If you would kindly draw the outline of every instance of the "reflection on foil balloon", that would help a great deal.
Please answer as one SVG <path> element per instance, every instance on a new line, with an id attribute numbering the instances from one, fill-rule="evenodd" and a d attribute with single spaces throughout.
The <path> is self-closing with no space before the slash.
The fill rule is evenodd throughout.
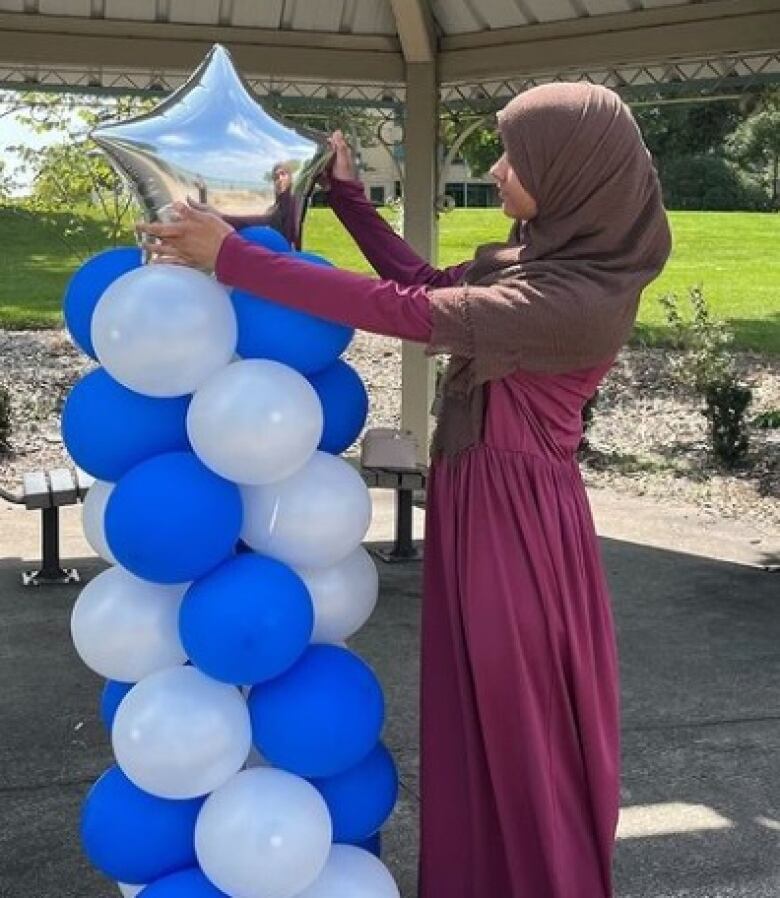
<path id="1" fill-rule="evenodd" d="M 280 119 L 254 96 L 235 68 L 228 50 L 216 44 L 188 81 L 150 112 L 126 121 L 99 126 L 90 135 L 129 183 L 148 221 L 165 218 L 165 206 L 191 198 L 210 207 L 236 227 L 251 224 L 271 225 L 300 249 L 301 224 L 316 179 L 329 162 L 332 153 L 324 135 L 297 127 Z"/>

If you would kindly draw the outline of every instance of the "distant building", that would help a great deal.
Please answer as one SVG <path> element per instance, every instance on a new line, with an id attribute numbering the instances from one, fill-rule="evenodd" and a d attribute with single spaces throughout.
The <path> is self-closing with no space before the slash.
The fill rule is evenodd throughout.
<path id="1" fill-rule="evenodd" d="M 393 156 L 381 145 L 363 148 L 361 152 L 362 176 L 369 198 L 379 205 L 401 196 L 401 183 L 400 179 L 403 169 L 403 144 L 397 143 L 393 148 Z M 498 196 L 493 179 L 472 177 L 463 159 L 456 159 L 449 167 L 445 189 L 445 194 L 451 197 L 456 207 L 485 207 L 498 205 Z"/>
<path id="2" fill-rule="evenodd" d="M 399 139 L 389 149 L 378 143 L 371 147 L 361 147 L 359 155 L 360 176 L 366 187 L 366 193 L 374 204 L 383 205 L 401 196 L 401 180 L 403 175 L 404 149 L 399 134 L 393 135 Z M 445 193 L 456 207 L 487 207 L 499 205 L 498 195 L 493 179 L 489 177 L 476 178 L 472 177 L 463 159 L 456 159 L 449 167 L 445 189 Z"/>

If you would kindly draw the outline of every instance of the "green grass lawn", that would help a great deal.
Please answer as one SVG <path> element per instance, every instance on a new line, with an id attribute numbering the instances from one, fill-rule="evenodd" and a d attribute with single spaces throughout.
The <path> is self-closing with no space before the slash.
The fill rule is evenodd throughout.
<path id="1" fill-rule="evenodd" d="M 749 213 L 711 213 L 681 212 L 671 213 L 674 238 L 674 252 L 664 274 L 645 291 L 636 334 L 651 343 L 664 342 L 665 334 L 662 310 L 656 298 L 671 290 L 683 296 L 688 286 L 701 285 L 715 315 L 730 322 L 735 332 L 737 346 L 780 355 L 780 215 Z M 0 327 L 50 327 L 59 324 L 61 296 L 69 275 L 80 262 L 60 241 L 61 226 L 0 212 L 0 245 L 3 249 L 0 267 Z M 471 257 L 476 244 L 506 238 L 507 222 L 499 210 L 456 210 L 440 218 L 440 265 L 445 266 Z M 371 270 L 352 241 L 328 209 L 312 209 L 305 226 L 305 248 L 328 256 L 336 265 L 358 271 Z M 95 250 L 101 244 L 95 227 L 90 234 Z"/>

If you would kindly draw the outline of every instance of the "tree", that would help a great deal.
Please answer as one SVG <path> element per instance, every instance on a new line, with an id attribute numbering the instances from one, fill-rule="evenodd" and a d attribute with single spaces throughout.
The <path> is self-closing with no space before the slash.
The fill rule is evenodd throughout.
<path id="1" fill-rule="evenodd" d="M 458 156 L 463 159 L 473 177 L 478 178 L 484 176 L 499 157 L 503 151 L 501 140 L 496 128 L 480 123 L 484 120 L 484 116 L 475 117 L 474 113 L 462 116 L 450 112 L 443 117 L 441 127 L 441 139 L 446 153 L 454 146 L 464 132 L 473 125 L 478 125 L 464 139 L 458 150 Z"/>
<path id="2" fill-rule="evenodd" d="M 15 186 L 13 176 L 7 171 L 7 167 L 4 160 L 0 160 L 0 202 L 6 202 Z"/>
<path id="3" fill-rule="evenodd" d="M 710 154 L 694 156 L 679 156 L 665 160 L 661 175 L 665 206 L 671 209 L 726 211 L 740 210 L 749 211 L 764 211 L 768 205 L 767 193 L 758 182 L 747 173 L 740 170 L 720 155 Z"/>
<path id="4" fill-rule="evenodd" d="M 724 141 L 729 133 L 741 122 L 743 115 L 739 100 L 724 99 L 719 100 L 636 106 L 632 110 L 642 132 L 648 148 L 657 161 L 661 170 L 666 159 L 686 156 L 701 156 L 711 153 L 722 154 Z"/>
<path id="5" fill-rule="evenodd" d="M 11 91 L 0 91 L 0 119 L 13 115 L 28 108 L 28 104 L 25 102 L 24 97 L 29 95 Z"/>
<path id="6" fill-rule="evenodd" d="M 779 208 L 778 193 L 780 174 L 780 91 L 775 91 L 765 95 L 749 117 L 740 124 L 729 137 L 727 143 L 727 150 L 731 158 L 755 171 L 769 187 L 772 208 Z"/>
<path id="7" fill-rule="evenodd" d="M 662 103 L 637 107 L 633 110 L 648 147 L 655 160 L 663 187 L 667 207 L 677 209 L 754 210 L 767 208 L 768 196 L 765 187 L 751 170 L 745 170 L 745 159 L 757 157 L 748 153 L 740 160 L 736 145 L 730 150 L 734 133 L 740 132 L 756 99 L 755 94 L 740 98 L 678 103 Z M 741 161 L 742 171 L 736 164 Z"/>
<path id="8" fill-rule="evenodd" d="M 108 98 L 36 93 L 21 94 L 14 111 L 18 121 L 40 134 L 52 134 L 60 140 L 44 148 L 25 146 L 8 147 L 20 158 L 22 168 L 32 179 L 32 193 L 14 209 L 20 214 L 35 214 L 41 221 L 54 225 L 53 230 L 75 255 L 85 258 L 108 244 L 116 245 L 127 224 L 133 202 L 132 197 L 124 188 L 121 179 L 89 138 L 89 131 L 103 120 L 129 117 L 150 108 L 152 101 L 133 97 Z"/>

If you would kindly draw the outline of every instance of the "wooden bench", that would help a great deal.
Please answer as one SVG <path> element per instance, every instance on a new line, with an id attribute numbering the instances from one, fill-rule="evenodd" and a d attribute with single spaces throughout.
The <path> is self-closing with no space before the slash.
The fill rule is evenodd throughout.
<path id="1" fill-rule="evenodd" d="M 368 488 L 373 489 L 393 489 L 396 493 L 396 512 L 394 544 L 390 550 L 376 550 L 375 554 L 383 560 L 390 563 L 414 560 L 421 557 L 413 542 L 413 501 L 415 492 L 425 489 L 427 478 L 427 467 L 418 465 L 417 470 L 362 467 L 356 458 L 349 459 L 361 475 Z"/>
<path id="2" fill-rule="evenodd" d="M 76 568 L 62 568 L 60 561 L 59 530 L 59 509 L 64 506 L 76 504 L 84 499 L 93 479 L 82 471 L 60 468 L 47 471 L 32 472 L 24 475 L 21 488 L 18 492 L 11 492 L 0 488 L 0 498 L 15 504 L 23 505 L 30 510 L 41 510 L 42 559 L 40 569 L 22 572 L 22 581 L 25 586 L 36 586 L 48 583 L 66 583 L 79 581 L 80 577 Z"/>

